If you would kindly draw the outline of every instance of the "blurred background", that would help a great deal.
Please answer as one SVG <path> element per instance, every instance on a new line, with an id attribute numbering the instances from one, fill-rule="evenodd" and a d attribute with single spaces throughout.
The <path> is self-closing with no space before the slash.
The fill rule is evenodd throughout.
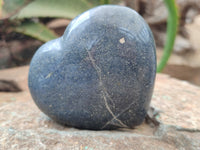
<path id="1" fill-rule="evenodd" d="M 65 29 L 72 19 L 81 13 L 91 8 L 101 4 L 102 0 L 0 0 L 0 69 L 10 68 L 19 66 L 28 65 L 33 55 L 37 49 L 39 47 L 45 42 L 58 37 L 62 35 Z M 179 11 L 179 26 L 174 48 L 173 53 L 170 58 L 167 65 L 162 73 L 166 73 L 173 77 L 190 82 L 191 83 L 200 86 L 200 0 L 176 0 Z M 157 47 L 157 60 L 159 62 L 162 55 L 166 37 L 166 27 L 168 12 L 163 0 L 111 0 L 110 3 L 120 5 L 127 6 L 132 8 L 142 15 L 151 28 L 154 35 Z"/>

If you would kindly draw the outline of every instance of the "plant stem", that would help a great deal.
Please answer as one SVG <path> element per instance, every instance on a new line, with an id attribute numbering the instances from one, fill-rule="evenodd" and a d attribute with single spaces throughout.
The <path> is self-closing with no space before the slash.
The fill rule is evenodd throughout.
<path id="1" fill-rule="evenodd" d="M 164 0 L 166 6 L 168 10 L 168 14 L 169 14 L 167 22 L 167 35 L 165 44 L 164 48 L 164 52 L 160 62 L 159 63 L 158 67 L 157 68 L 157 72 L 161 72 L 164 68 L 165 67 L 170 56 L 173 50 L 173 48 L 175 41 L 178 25 L 178 10 L 176 5 L 175 0 Z"/>
<path id="2" fill-rule="evenodd" d="M 110 2 L 110 0 L 101 0 L 101 4 L 103 5 L 104 4 L 109 4 Z"/>

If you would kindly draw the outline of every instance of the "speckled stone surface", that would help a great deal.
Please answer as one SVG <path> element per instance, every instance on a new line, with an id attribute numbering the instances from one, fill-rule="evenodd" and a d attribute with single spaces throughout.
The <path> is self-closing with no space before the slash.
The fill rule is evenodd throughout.
<path id="1" fill-rule="evenodd" d="M 57 39 L 48 42 L 38 49 L 31 62 L 29 73 L 29 88 L 32 96 L 35 102 L 40 109 L 51 118 L 62 124 L 78 128 L 91 129 L 97 130 L 102 129 L 131 128 L 142 123 L 148 109 L 152 94 L 154 83 L 156 68 L 156 58 L 154 40 L 151 32 L 148 26 L 142 18 L 134 10 L 121 6 L 108 5 L 94 8 L 76 17 L 67 28 L 63 36 Z"/>

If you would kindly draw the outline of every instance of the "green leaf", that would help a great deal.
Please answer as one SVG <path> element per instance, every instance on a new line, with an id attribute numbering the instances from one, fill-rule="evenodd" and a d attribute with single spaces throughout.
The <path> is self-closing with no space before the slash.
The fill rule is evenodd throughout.
<path id="1" fill-rule="evenodd" d="M 103 5 L 104 4 L 110 4 L 110 0 L 101 0 L 101 4 Z"/>
<path id="2" fill-rule="evenodd" d="M 30 36 L 44 42 L 46 42 L 50 40 L 54 39 L 58 37 L 54 32 L 49 29 L 44 25 L 40 23 L 30 22 L 25 22 L 21 24 L 21 25 L 14 28 L 14 31 Z"/>
<path id="3" fill-rule="evenodd" d="M 1 19 L 9 18 L 9 17 L 14 15 L 27 4 L 32 0 L 0 0 L 0 4 L 2 7 L 0 10 L 1 16 L 0 14 Z"/>
<path id="4" fill-rule="evenodd" d="M 91 5 L 96 6 L 101 4 L 100 0 L 87 0 L 87 3 L 88 1 Z"/>
<path id="5" fill-rule="evenodd" d="M 176 36 L 178 29 L 179 19 L 178 8 L 176 2 L 176 0 L 164 0 L 166 6 L 168 10 L 169 16 L 168 15 L 167 26 L 167 36 L 164 48 L 164 52 L 162 57 L 157 67 L 157 72 L 161 72 L 163 70 L 167 63 L 173 50 L 174 45 Z"/>
<path id="6" fill-rule="evenodd" d="M 3 0 L 0 0 L 0 19 L 2 16 L 2 10 Z"/>
<path id="7" fill-rule="evenodd" d="M 16 17 L 21 19 L 22 18 L 41 17 L 56 17 L 67 18 L 71 19 L 75 17 L 81 13 L 87 10 L 92 7 L 92 4 L 91 4 L 84 0 L 35 0 L 29 4 L 20 11 Z"/>

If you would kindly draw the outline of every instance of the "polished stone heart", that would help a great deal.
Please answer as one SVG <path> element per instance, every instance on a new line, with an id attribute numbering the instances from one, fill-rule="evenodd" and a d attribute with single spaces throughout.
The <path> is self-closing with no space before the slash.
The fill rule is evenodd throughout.
<path id="1" fill-rule="evenodd" d="M 76 17 L 70 24 L 65 31 L 63 36 L 59 38 L 46 43 L 38 49 L 33 58 L 30 65 L 29 78 L 29 86 L 32 97 L 39 108 L 47 115 L 54 120 L 62 124 L 78 128 L 99 130 L 100 129 L 132 128 L 137 125 L 141 124 L 146 115 L 152 95 L 156 71 L 156 57 L 154 40 L 151 32 L 148 26 L 140 15 L 133 10 L 127 7 L 111 5 L 106 5 L 94 8 L 87 11 Z"/>

